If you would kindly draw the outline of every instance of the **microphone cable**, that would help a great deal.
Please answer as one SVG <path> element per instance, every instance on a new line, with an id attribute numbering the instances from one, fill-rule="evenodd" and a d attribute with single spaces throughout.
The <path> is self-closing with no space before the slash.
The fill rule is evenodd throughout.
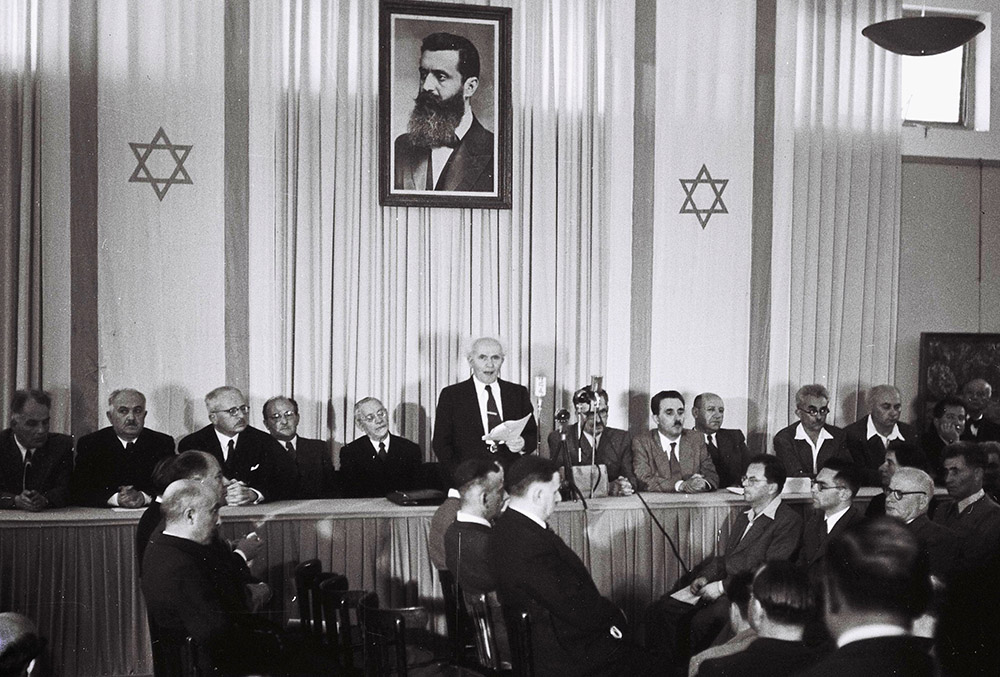
<path id="1" fill-rule="evenodd" d="M 683 569 L 685 577 L 690 574 L 690 570 L 681 555 L 674 541 L 661 524 L 639 491 L 634 491 L 635 494 L 639 499 L 645 508 L 647 512 L 655 524 L 669 544 L 675 556 Z"/>

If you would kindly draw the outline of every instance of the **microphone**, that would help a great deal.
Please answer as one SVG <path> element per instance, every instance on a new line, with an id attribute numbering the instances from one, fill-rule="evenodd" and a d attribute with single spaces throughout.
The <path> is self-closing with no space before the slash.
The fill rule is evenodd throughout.
<path id="1" fill-rule="evenodd" d="M 561 409 L 554 415 L 554 426 L 560 433 L 563 440 L 566 438 L 566 424 L 568 423 L 570 416 L 569 411 L 565 409 Z"/>

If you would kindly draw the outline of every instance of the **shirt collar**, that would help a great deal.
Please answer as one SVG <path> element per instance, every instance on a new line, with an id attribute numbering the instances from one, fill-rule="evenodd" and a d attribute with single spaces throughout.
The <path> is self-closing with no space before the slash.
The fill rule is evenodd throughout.
<path id="1" fill-rule="evenodd" d="M 507 510 L 512 510 L 530 519 L 544 529 L 547 529 L 548 527 L 547 523 L 541 520 L 541 519 L 534 515 L 520 510 L 515 507 L 508 505 Z"/>
<path id="2" fill-rule="evenodd" d="M 671 443 L 677 445 L 676 453 L 679 453 L 679 445 L 683 434 L 677 438 L 672 440 L 665 435 L 657 428 L 657 433 L 659 437 L 661 448 L 664 452 L 669 452 Z"/>
<path id="3" fill-rule="evenodd" d="M 873 422 L 871 415 L 867 416 L 867 434 L 866 439 L 870 439 L 876 435 L 888 442 L 896 440 L 905 440 L 898 427 L 898 423 L 894 425 L 892 430 L 888 436 L 882 436 L 877 430 Z"/>
<path id="4" fill-rule="evenodd" d="M 781 503 L 781 499 L 780 496 L 776 496 L 764 509 L 757 517 L 754 517 L 754 510 L 752 506 L 745 513 L 747 516 L 749 521 L 752 522 L 761 516 L 766 516 L 773 520 L 775 517 L 776 512 Z"/>
<path id="5" fill-rule="evenodd" d="M 800 440 L 805 440 L 812 445 L 812 441 L 805 430 L 803 425 L 800 421 L 796 427 L 795 439 Z M 829 433 L 825 426 L 821 429 L 815 444 L 817 448 L 821 446 L 825 440 L 833 439 L 833 436 Z"/>
<path id="6" fill-rule="evenodd" d="M 464 512 L 460 510 L 456 515 L 456 521 L 462 522 L 479 524 L 488 527 L 492 526 L 488 520 L 479 516 Z"/>
<path id="7" fill-rule="evenodd" d="M 27 454 L 28 449 L 19 441 L 16 435 L 12 435 L 18 448 L 20 451 L 22 458 L 22 463 L 25 459 Z"/>
<path id="8" fill-rule="evenodd" d="M 447 498 L 456 498 L 460 499 L 461 495 L 457 488 L 449 488 L 447 494 Z"/>
<path id="9" fill-rule="evenodd" d="M 848 506 L 833 514 L 828 516 L 824 516 L 827 526 L 828 534 L 836 524 L 846 513 L 850 509 L 851 505 Z"/>
<path id="10" fill-rule="evenodd" d="M 228 446 L 229 441 L 232 440 L 235 446 L 238 442 L 239 432 L 231 438 L 223 434 L 217 429 L 213 427 L 213 431 L 214 431 L 219 441 L 221 447 L 225 450 Z"/>
<path id="11" fill-rule="evenodd" d="M 116 436 L 117 438 L 121 444 L 123 448 L 127 448 L 127 446 L 130 442 L 134 444 L 137 440 L 137 438 L 134 440 L 126 440 L 117 435 Z"/>
<path id="12" fill-rule="evenodd" d="M 959 513 L 962 513 L 969 506 L 973 503 L 984 497 L 985 493 L 981 488 L 978 492 L 963 499 L 957 502 L 957 508 Z"/>
<path id="13" fill-rule="evenodd" d="M 290 439 L 283 441 L 279 441 L 279 444 L 283 447 L 287 449 L 287 444 L 292 444 L 293 448 L 298 449 L 298 439 L 297 434 Z"/>
<path id="14" fill-rule="evenodd" d="M 380 442 L 384 444 L 386 452 L 388 452 L 390 444 L 390 438 L 391 436 L 388 432 L 385 437 L 381 440 L 377 440 L 371 437 L 366 435 L 369 441 L 376 452 L 378 451 L 378 447 Z"/>
<path id="15" fill-rule="evenodd" d="M 455 135 L 459 140 L 463 139 L 465 135 L 470 129 L 474 117 L 471 110 L 471 107 L 467 104 L 461 121 L 455 129 Z"/>
<path id="16" fill-rule="evenodd" d="M 485 388 L 487 385 L 491 386 L 491 391 L 495 393 L 499 391 L 499 378 L 492 383 L 487 384 L 478 379 L 474 374 L 472 379 L 478 391 L 484 391 L 485 393 Z"/>
<path id="17" fill-rule="evenodd" d="M 852 628 L 846 631 L 837 638 L 837 644 L 838 648 L 857 641 L 882 637 L 906 636 L 910 634 L 906 628 L 900 626 L 889 624 L 869 624 Z"/>

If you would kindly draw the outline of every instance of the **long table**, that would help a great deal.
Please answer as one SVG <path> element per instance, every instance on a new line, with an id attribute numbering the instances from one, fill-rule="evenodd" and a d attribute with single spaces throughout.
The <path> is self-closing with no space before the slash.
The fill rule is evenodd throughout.
<path id="1" fill-rule="evenodd" d="M 141 511 L 69 508 L 35 513 L 5 511 L 0 517 L 0 611 L 19 611 L 35 619 L 49 643 L 53 675 L 152 675 L 152 661 L 147 626 L 134 557 L 134 531 Z M 338 499 L 274 503 L 250 507 L 224 507 L 222 534 L 231 539 L 256 530 L 267 545 L 251 568 L 273 588 L 272 613 L 283 620 L 297 616 L 292 571 L 299 562 L 319 557 L 325 570 L 346 574 L 352 589 L 375 590 L 384 606 L 427 605 L 434 613 L 435 629 L 443 633 L 441 589 L 426 546 L 433 508 L 403 508 L 382 499 Z M 730 519 L 746 507 L 741 497 L 724 491 L 705 495 L 645 494 L 649 513 L 636 496 L 589 500 L 586 511 L 579 502 L 560 503 L 549 524 L 575 550 L 590 569 L 598 588 L 635 620 L 651 601 L 667 592 L 682 573 L 682 566 L 651 518 L 651 512 L 674 541 L 689 567 L 713 552 Z M 810 496 L 796 493 L 783 498 L 794 505 L 806 503 Z M 857 499 L 865 502 L 874 491 L 864 489 Z"/>

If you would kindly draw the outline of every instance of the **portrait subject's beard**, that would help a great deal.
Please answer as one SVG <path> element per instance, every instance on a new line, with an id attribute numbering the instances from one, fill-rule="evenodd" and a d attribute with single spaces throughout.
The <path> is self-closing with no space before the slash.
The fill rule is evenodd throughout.
<path id="1" fill-rule="evenodd" d="M 461 91 L 447 99 L 439 99 L 429 92 L 421 90 L 415 100 L 415 106 L 411 114 L 408 126 L 409 140 L 416 147 L 427 149 L 445 146 L 456 147 L 459 141 L 454 132 L 464 116 L 465 104 Z"/>

